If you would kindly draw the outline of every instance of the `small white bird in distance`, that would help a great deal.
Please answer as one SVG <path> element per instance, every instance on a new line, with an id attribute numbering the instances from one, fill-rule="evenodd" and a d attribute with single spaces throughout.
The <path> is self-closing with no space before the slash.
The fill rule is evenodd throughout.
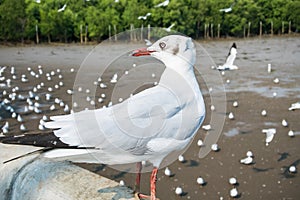
<path id="1" fill-rule="evenodd" d="M 170 177 L 172 175 L 171 170 L 167 167 L 166 166 L 164 173 L 166 176 Z"/>
<path id="2" fill-rule="evenodd" d="M 175 192 L 176 194 L 180 196 L 181 194 L 182 196 L 183 191 L 184 190 L 180 187 L 176 187 Z"/>
<path id="3" fill-rule="evenodd" d="M 232 9 L 236 2 L 233 2 L 230 6 L 230 7 L 218 10 L 221 12 L 227 13 L 232 11 Z"/>
<path id="4" fill-rule="evenodd" d="M 233 102 L 233 107 L 238 107 L 238 102 L 236 101 Z"/>
<path id="5" fill-rule="evenodd" d="M 207 125 L 203 125 L 202 128 L 207 131 L 211 129 L 211 125 L 209 124 Z"/>
<path id="6" fill-rule="evenodd" d="M 234 118 L 234 116 L 232 112 L 230 112 L 228 116 L 229 119 L 233 120 Z"/>
<path id="7" fill-rule="evenodd" d="M 152 44 L 152 42 L 147 39 L 144 40 L 146 44 L 146 46 L 151 46 Z"/>
<path id="8" fill-rule="evenodd" d="M 68 4 L 64 4 L 62 8 L 58 9 L 57 13 L 58 12 L 60 12 L 64 11 L 67 5 Z"/>
<path id="9" fill-rule="evenodd" d="M 144 19 L 142 20 L 146 20 L 149 15 L 150 17 L 151 13 L 148 12 L 145 16 L 140 16 L 139 15 L 138 20 Z"/>
<path id="10" fill-rule="evenodd" d="M 287 127 L 288 126 L 288 122 L 284 119 L 282 121 L 282 126 Z"/>
<path id="11" fill-rule="evenodd" d="M 165 0 L 165 1 L 154 6 L 155 8 L 160 7 L 165 7 L 169 4 L 169 0 Z"/>
<path id="12" fill-rule="evenodd" d="M 247 157 L 240 160 L 240 163 L 247 165 L 249 165 L 253 163 L 253 157 L 249 156 L 247 156 Z"/>
<path id="13" fill-rule="evenodd" d="M 172 25 L 167 28 L 164 28 L 165 31 L 170 32 L 171 32 L 171 30 L 175 25 L 175 23 L 172 24 Z"/>
<path id="14" fill-rule="evenodd" d="M 276 129 L 274 128 L 270 128 L 268 129 L 263 129 L 262 132 L 266 134 L 266 138 L 265 143 L 266 141 L 266 145 L 267 147 L 272 140 L 273 140 L 274 136 L 276 133 Z"/>
<path id="15" fill-rule="evenodd" d="M 266 116 L 267 115 L 267 111 L 266 110 L 262 110 L 261 114 L 262 116 Z"/>
<path id="16" fill-rule="evenodd" d="M 230 190 L 230 196 L 234 198 L 238 196 L 239 193 L 238 192 L 237 188 L 234 188 Z"/>
<path id="17" fill-rule="evenodd" d="M 291 104 L 291 105 L 289 109 L 290 111 L 293 110 L 300 109 L 300 102 L 298 102 Z"/>

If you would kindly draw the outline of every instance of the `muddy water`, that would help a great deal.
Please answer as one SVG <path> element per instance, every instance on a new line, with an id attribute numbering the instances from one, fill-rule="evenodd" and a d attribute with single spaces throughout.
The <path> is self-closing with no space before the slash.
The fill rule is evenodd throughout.
<path id="1" fill-rule="evenodd" d="M 300 37 L 283 37 L 279 38 L 244 39 L 220 41 L 198 41 L 211 57 L 214 62 L 201 57 L 197 61 L 201 75 L 197 74 L 207 107 L 207 116 L 204 124 L 208 124 L 211 115 L 210 106 L 210 99 L 207 84 L 203 79 L 204 75 L 214 72 L 211 68 L 212 64 L 220 65 L 224 62 L 230 46 L 235 41 L 238 47 L 238 53 L 235 63 L 240 69 L 235 71 L 225 71 L 224 75 L 219 74 L 225 86 L 227 106 L 226 113 L 221 113 L 227 116 L 229 112 L 234 112 L 235 120 L 226 119 L 223 129 L 223 133 L 218 142 L 221 151 L 211 152 L 204 159 L 199 159 L 197 141 L 205 137 L 206 132 L 201 129 L 188 150 L 184 153 L 185 163 L 175 162 L 169 166 L 174 176 L 166 177 L 163 170 L 159 170 L 157 191 L 159 199 L 221 199 L 229 199 L 229 190 L 234 187 L 227 182 L 230 177 L 237 177 L 238 183 L 239 199 L 297 199 L 300 195 L 299 190 L 300 182 L 299 173 L 293 174 L 288 172 L 287 168 L 291 165 L 295 165 L 299 171 L 299 157 L 300 153 L 299 144 L 299 137 L 300 125 L 299 120 L 300 110 L 288 111 L 289 106 L 300 99 Z M 71 106 L 72 97 L 66 93 L 66 89 L 72 89 L 76 78 L 76 73 L 71 73 L 69 69 L 74 68 L 76 72 L 80 70 L 80 66 L 88 54 L 93 50 L 94 46 L 59 45 L 61 46 L 0 47 L 0 66 L 15 66 L 17 75 L 27 74 L 30 81 L 26 84 L 14 79 L 12 85 L 20 87 L 23 95 L 27 95 L 31 89 L 42 81 L 45 83 L 45 87 L 37 92 L 43 101 L 42 114 L 31 112 L 23 114 L 24 123 L 30 132 L 42 132 L 37 129 L 39 121 L 43 115 L 52 116 L 50 115 L 64 114 L 63 108 L 57 106 L 56 110 L 50 111 L 48 107 L 54 103 L 54 98 L 59 98 Z M 88 65 L 92 66 L 85 80 L 87 85 L 82 85 L 84 91 L 99 77 L 99 69 L 105 68 L 109 64 L 114 63 L 105 71 L 103 79 L 109 88 L 97 91 L 96 97 L 99 98 L 101 93 L 105 93 L 108 97 L 112 94 L 114 85 L 108 82 L 116 70 L 120 76 L 127 70 L 137 75 L 129 77 L 131 81 L 148 78 L 154 82 L 158 80 L 159 76 L 163 69 L 155 68 L 146 68 L 140 72 L 132 66 L 132 60 L 126 59 L 127 52 L 144 44 L 107 44 L 100 48 L 96 49 L 98 56 Z M 27 70 L 27 66 L 37 71 L 37 65 L 42 65 L 44 72 L 48 73 L 60 67 L 63 76 L 64 86 L 53 92 L 51 100 L 47 102 L 44 97 L 48 87 L 52 87 L 59 82 L 59 78 L 55 77 L 49 82 L 43 75 L 40 79 L 31 78 Z M 117 181 L 125 180 L 126 185 L 133 187 L 135 178 L 133 174 L 117 171 L 102 165 L 93 165 L 79 164 L 83 167 Z M 0 126 L 9 120 L 11 128 L 9 134 L 23 134 L 19 130 L 20 123 L 6 115 L 4 119 L 0 120 Z M 260 131 L 265 128 L 276 128 L 277 132 L 273 140 L 267 148 L 265 145 L 265 135 Z M 240 164 L 239 160 L 245 157 L 248 150 L 254 151 L 254 164 L 248 166 Z M 142 174 L 142 192 L 149 193 L 149 173 Z M 174 191 L 179 185 L 185 192 L 183 196 L 177 197 Z M 195 181 L 200 176 L 204 178 L 206 185 L 200 186 Z M 101 107 L 108 104 L 110 100 L 106 97 L 103 103 L 96 102 L 96 107 Z M 26 102 L 18 101 L 14 105 L 21 111 Z M 286 119 L 289 124 L 288 128 L 280 126 L 282 119 Z M 287 134 L 290 129 L 294 130 L 296 137 L 290 138 Z M 272 73 L 267 73 L 267 64 L 272 64 Z M 267 116 L 263 117 L 260 113 L 263 109 L 267 110 Z M 232 107 L 233 101 L 239 101 L 239 107 Z M 279 78 L 279 83 L 273 83 L 274 78 Z M 11 78 L 8 70 L 4 75 Z M 154 73 L 156 78 L 150 79 Z M 136 63 L 145 61 L 139 59 Z M 121 56 L 125 58 L 115 60 Z M 0 95 L 2 101 L 4 97 Z"/>

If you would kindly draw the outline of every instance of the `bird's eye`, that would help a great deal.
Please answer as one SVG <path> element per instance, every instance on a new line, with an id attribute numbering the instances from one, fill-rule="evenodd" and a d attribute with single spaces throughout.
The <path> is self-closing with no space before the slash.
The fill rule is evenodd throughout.
<path id="1" fill-rule="evenodd" d="M 166 43 L 164 42 L 160 42 L 159 45 L 161 49 L 164 49 L 166 47 Z"/>

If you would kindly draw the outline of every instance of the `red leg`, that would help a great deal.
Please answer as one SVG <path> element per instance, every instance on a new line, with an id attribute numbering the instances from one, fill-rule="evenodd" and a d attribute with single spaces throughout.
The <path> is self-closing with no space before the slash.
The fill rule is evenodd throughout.
<path id="1" fill-rule="evenodd" d="M 144 199 L 157 200 L 156 195 L 156 182 L 158 169 L 155 166 L 154 169 L 152 171 L 150 182 L 150 186 L 151 194 L 150 196 L 138 193 L 137 196 L 140 199 Z"/>
<path id="2" fill-rule="evenodd" d="M 139 192 L 140 190 L 140 182 L 141 176 L 142 164 L 143 163 L 139 162 L 136 164 L 137 168 L 137 172 L 136 177 L 135 186 L 134 188 L 135 192 Z"/>
<path id="3" fill-rule="evenodd" d="M 154 168 L 152 171 L 150 183 L 151 191 L 151 200 L 156 200 L 156 182 L 158 169 L 155 167 Z"/>

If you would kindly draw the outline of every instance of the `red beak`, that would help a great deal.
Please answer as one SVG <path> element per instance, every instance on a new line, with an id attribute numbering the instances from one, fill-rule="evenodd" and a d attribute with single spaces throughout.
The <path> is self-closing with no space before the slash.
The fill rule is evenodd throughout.
<path id="1" fill-rule="evenodd" d="M 154 51 L 150 51 L 146 49 L 148 48 L 142 48 L 135 50 L 132 52 L 132 56 L 144 56 L 149 55 L 153 52 L 156 52 Z"/>

